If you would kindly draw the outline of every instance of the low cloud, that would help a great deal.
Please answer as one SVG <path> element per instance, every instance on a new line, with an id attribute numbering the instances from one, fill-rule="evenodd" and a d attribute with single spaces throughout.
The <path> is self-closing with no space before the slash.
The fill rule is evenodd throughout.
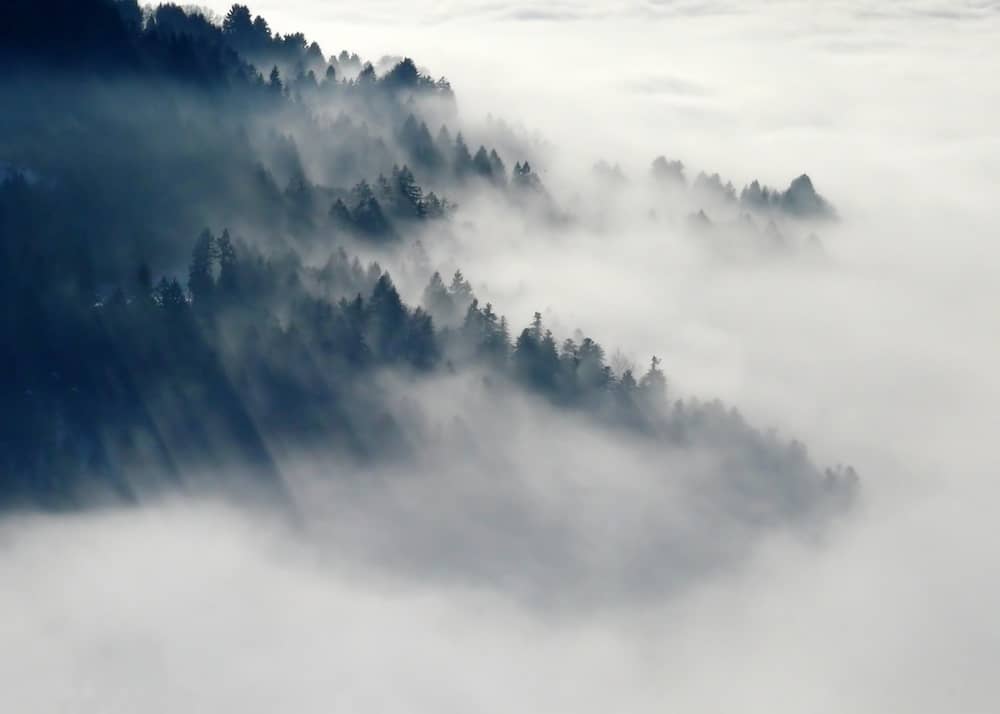
<path id="1" fill-rule="evenodd" d="M 0 522 L 0 661 L 12 711 L 188 712 L 608 711 L 887 712 L 987 714 L 996 708 L 998 553 L 992 509 L 999 495 L 993 444 L 999 390 L 994 186 L 1000 177 L 994 54 L 1000 23 L 994 4 L 925 2 L 914 6 L 696 3 L 563 4 L 545 12 L 523 5 L 382 2 L 348 12 L 300 0 L 253 6 L 283 32 L 307 28 L 329 54 L 342 45 L 371 57 L 404 52 L 454 82 L 461 118 L 487 137 L 503 133 L 482 119 L 488 113 L 537 129 L 549 142 L 537 169 L 555 204 L 575 220 L 539 221 L 492 197 L 470 192 L 452 224 L 424 235 L 423 261 L 445 273 L 461 267 L 482 303 L 490 300 L 518 332 L 537 310 L 560 340 L 582 329 L 627 365 L 663 357 L 671 400 L 721 399 L 744 417 L 765 441 L 768 427 L 808 445 L 809 464 L 853 463 L 863 476 L 856 507 L 837 516 L 803 507 L 781 472 L 745 459 L 745 479 L 727 480 L 717 456 L 735 441 L 672 450 L 467 372 L 414 383 L 386 374 L 382 386 L 395 397 L 400 441 L 417 447 L 367 470 L 320 450 L 277 457 L 293 507 L 281 515 L 201 496 L 73 515 L 12 515 Z M 658 154 L 684 161 L 689 184 L 701 170 L 741 188 L 754 180 L 783 189 L 805 172 L 841 219 L 821 224 L 767 213 L 752 218 L 761 234 L 772 217 L 793 246 L 815 233 L 822 250 L 759 250 L 736 228 L 729 245 L 691 227 L 700 210 L 717 227 L 739 221 L 740 203 L 714 202 L 686 189 L 678 199 L 650 179 L 650 163 Z M 427 278 L 409 256 L 385 258 L 405 298 L 417 303 Z M 626 182 L 613 190 L 593 178 L 597 160 L 619 166 Z M 514 151 L 540 146 L 512 131 Z"/>

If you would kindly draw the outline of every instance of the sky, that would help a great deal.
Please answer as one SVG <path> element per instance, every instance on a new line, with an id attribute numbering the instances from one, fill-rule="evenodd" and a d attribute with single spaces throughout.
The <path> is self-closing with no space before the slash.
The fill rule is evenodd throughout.
<path id="1" fill-rule="evenodd" d="M 490 113 L 535 130 L 553 146 L 543 179 L 563 205 L 588 206 L 588 167 L 603 157 L 639 180 L 659 153 L 743 184 L 755 178 L 779 187 L 805 171 L 843 219 L 822 231 L 823 261 L 717 260 L 621 207 L 613 211 L 608 230 L 542 234 L 471 211 L 462 216 L 455 243 L 429 248 L 434 261 L 461 269 L 519 327 L 538 309 L 561 335 L 578 327 L 640 364 L 660 354 L 676 394 L 723 398 L 756 422 L 803 440 L 819 463 L 851 462 L 861 473 L 863 498 L 852 515 L 815 542 L 776 536 L 761 543 L 742 565 L 697 580 L 675 595 L 639 602 L 611 589 L 597 606 L 569 607 L 583 576 L 612 577 L 615 551 L 601 553 L 590 528 L 623 547 L 644 536 L 645 456 L 572 424 L 543 438 L 508 425 L 534 406 L 511 402 L 494 424 L 507 447 L 483 447 L 451 470 L 444 459 L 420 465 L 447 480 L 505 458 L 526 478 L 541 475 L 540 454 L 548 447 L 587 478 L 562 481 L 549 461 L 537 485 L 538 512 L 556 520 L 572 492 L 580 509 L 559 534 L 586 567 L 558 569 L 534 542 L 493 544 L 496 532 L 466 524 L 443 541 L 431 524 L 407 521 L 421 492 L 405 488 L 379 495 L 332 492 L 328 522 L 310 537 L 227 505 L 172 502 L 123 513 L 26 517 L 0 526 L 0 636 L 4 692 L 25 711 L 173 712 L 625 711 L 630 712 L 993 712 L 1000 697 L 994 666 L 1000 659 L 1000 549 L 993 511 L 1000 495 L 994 437 L 1000 393 L 995 185 L 1000 181 L 1000 51 L 1000 4 L 993 2 L 559 2 L 542 9 L 530 3 L 383 1 L 355 4 L 286 0 L 252 4 L 279 32 L 302 30 L 329 54 L 347 48 L 369 58 L 403 54 L 454 84 L 463 121 L 474 125 Z M 465 384 L 447 382 L 445 410 L 482 417 Z M 467 537 L 469 551 L 456 568 L 483 559 L 484 578 L 447 578 L 447 553 L 460 552 Z M 695 528 L 678 512 L 677 529 L 709 548 L 713 523 Z M 618 469 L 635 476 L 612 486 L 592 481 Z M 435 500 L 427 516 L 446 518 L 447 505 Z"/>

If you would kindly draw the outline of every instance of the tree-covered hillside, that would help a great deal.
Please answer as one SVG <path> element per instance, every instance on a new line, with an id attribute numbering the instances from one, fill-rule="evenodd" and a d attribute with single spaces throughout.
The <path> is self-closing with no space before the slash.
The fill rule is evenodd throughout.
<path id="1" fill-rule="evenodd" d="M 854 470 L 818 468 L 798 442 L 784 443 L 718 403 L 677 398 L 656 356 L 641 373 L 612 371 L 605 349 L 593 339 L 559 339 L 544 326 L 541 315 L 504 317 L 496 306 L 479 301 L 461 272 L 445 280 L 429 265 L 421 304 L 406 304 L 391 277 L 371 256 L 392 257 L 451 230 L 464 196 L 486 191 L 513 212 L 544 204 L 557 213 L 528 156 L 502 155 L 496 148 L 467 143 L 452 87 L 404 58 L 380 72 L 348 50 L 329 55 L 301 34 L 278 35 L 244 6 L 235 5 L 220 24 L 174 4 L 142 9 L 132 0 L 14 0 L 0 7 L 0 414 L 0 503 L 65 508 L 96 498 L 133 499 L 146 492 L 185 487 L 192 473 L 240 474 L 229 479 L 281 494 L 281 462 L 298 448 L 323 448 L 345 463 L 361 465 L 400 458 L 422 448 L 404 433 L 380 375 L 388 371 L 419 381 L 459 372 L 476 373 L 498 390 L 513 388 L 608 429 L 627 430 L 665 449 L 708 451 L 747 501 L 734 518 L 778 524 L 841 510 L 852 499 Z M 816 203 L 808 177 L 781 194 L 750 188 L 744 202 L 803 210 Z M 664 161 L 653 166 L 661 181 L 678 170 Z"/>

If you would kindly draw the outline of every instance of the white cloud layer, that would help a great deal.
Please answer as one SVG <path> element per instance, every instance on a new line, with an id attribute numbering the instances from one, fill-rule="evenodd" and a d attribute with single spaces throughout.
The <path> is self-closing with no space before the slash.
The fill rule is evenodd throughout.
<path id="1" fill-rule="evenodd" d="M 544 179 L 564 205 L 588 207 L 586 173 L 599 157 L 619 162 L 637 180 L 661 152 L 742 184 L 756 178 L 777 186 L 806 171 L 844 219 L 823 233 L 827 262 L 723 263 L 706 257 L 681 236 L 619 206 L 606 233 L 580 230 L 545 236 L 469 213 L 455 245 L 428 248 L 434 261 L 457 264 L 518 328 L 538 309 L 562 336 L 577 327 L 638 360 L 661 354 L 676 390 L 737 403 L 751 419 L 804 439 L 819 463 L 848 458 L 864 477 L 864 505 L 821 544 L 774 536 L 744 565 L 703 580 L 674 597 L 582 612 L 523 599 L 488 579 L 420 578 L 418 566 L 386 569 L 395 540 L 373 541 L 362 519 L 302 533 L 217 504 L 172 504 L 126 512 L 9 520 L 0 525 L 0 668 L 5 709 L 21 712 L 573 712 L 891 712 L 988 714 L 1000 700 L 995 670 L 1000 657 L 1000 549 L 993 512 L 1000 496 L 994 440 L 1000 395 L 995 187 L 1000 183 L 1000 51 L 1000 4 L 987 2 L 561 2 L 540 9 L 531 3 L 372 2 L 350 8 L 312 0 L 265 0 L 251 6 L 280 31 L 303 30 L 329 53 L 345 47 L 372 58 L 403 52 L 454 83 L 464 119 L 474 123 L 490 112 L 542 131 L 558 152 Z M 601 487 L 590 496 L 601 509 L 565 516 L 573 524 L 622 521 L 604 540 L 617 545 L 642 532 L 631 519 L 639 499 Z M 593 461 L 569 428 L 522 442 L 528 459 L 552 437 L 547 460 Z M 481 527 L 477 552 L 489 557 L 489 528 Z M 368 526 L 392 520 L 388 509 L 372 513 Z M 442 533 L 410 523 L 417 535 Z M 529 582 L 558 587 L 540 574 Z"/>

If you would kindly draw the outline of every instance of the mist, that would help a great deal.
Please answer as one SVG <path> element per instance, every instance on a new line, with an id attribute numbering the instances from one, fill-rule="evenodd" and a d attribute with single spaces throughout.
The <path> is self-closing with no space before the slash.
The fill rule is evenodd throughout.
<path id="1" fill-rule="evenodd" d="M 998 7 L 989 3 L 843 3 L 819 9 L 803 3 L 563 3 L 546 10 L 523 5 L 376 2 L 351 9 L 308 0 L 253 5 L 279 32 L 303 31 L 328 54 L 345 49 L 371 61 L 407 56 L 430 77 L 446 76 L 457 98 L 425 110 L 465 134 L 469 147 L 496 147 L 507 166 L 530 159 L 545 198 L 514 199 L 476 184 L 425 183 L 458 206 L 446 220 L 397 225 L 420 244 L 342 240 L 349 252 L 388 270 L 405 303 L 419 305 L 430 274 L 462 271 L 479 302 L 507 317 L 515 337 L 537 311 L 556 340 L 596 338 L 619 378 L 629 368 L 639 377 L 656 354 L 666 375 L 665 432 L 635 430 L 605 404 L 578 410 L 449 350 L 441 370 L 385 363 L 347 388 L 318 368 L 313 379 L 334 384 L 336 415 L 277 399 L 273 420 L 315 433 L 304 445 L 263 420 L 227 359 L 240 347 L 223 339 L 221 362 L 279 481 L 281 495 L 242 501 L 217 482 L 241 483 L 248 458 L 177 461 L 185 488 L 138 490 L 132 501 L 55 512 L 21 508 L 0 517 L 0 653 L 5 699 L 24 712 L 537 711 L 992 712 L 1000 695 L 992 672 L 1000 656 L 999 581 L 992 508 L 1000 494 L 992 437 L 999 394 L 994 186 L 1000 181 Z M 337 99 L 315 123 L 267 113 L 247 140 L 280 185 L 303 173 L 328 203 L 383 166 L 374 151 L 343 162 L 357 133 L 310 152 L 337 113 L 359 109 Z M 255 211 L 204 209 L 185 200 L 210 190 L 175 180 L 180 203 L 207 226 L 230 227 L 251 245 L 299 251 L 312 295 L 330 250 L 307 229 L 274 219 L 244 186 L 231 191 Z M 741 188 L 755 180 L 782 192 L 803 173 L 836 211 L 834 219 L 760 211 L 693 189 L 700 171 Z M 187 246 L 143 236 L 152 248 L 133 251 L 166 275 L 181 274 Z M 684 186 L 658 184 L 650 168 L 657 155 L 684 162 Z M 854 491 L 823 480 L 825 467 L 849 463 L 861 478 Z M 170 452 L 171 414 L 156 414 L 171 400 L 144 391 Z M 337 299 L 372 289 L 368 274 L 328 290 Z M 215 121 L 194 101 L 185 119 L 211 137 Z M 286 141 L 266 132 L 275 123 L 296 143 L 302 167 L 286 161 Z M 136 101 L 133 87 L 118 87 L 107 111 Z M 205 432 L 226 440 L 241 429 L 206 420 Z M 620 168 L 621 182 L 593 169 L 600 160 Z M 138 483 L 148 471 L 136 460 L 125 477 Z M 292 298 L 280 301 L 281 319 L 300 308 Z M 218 146 L 226 162 L 243 149 Z M 208 2 L 222 18 L 230 3 Z"/>

